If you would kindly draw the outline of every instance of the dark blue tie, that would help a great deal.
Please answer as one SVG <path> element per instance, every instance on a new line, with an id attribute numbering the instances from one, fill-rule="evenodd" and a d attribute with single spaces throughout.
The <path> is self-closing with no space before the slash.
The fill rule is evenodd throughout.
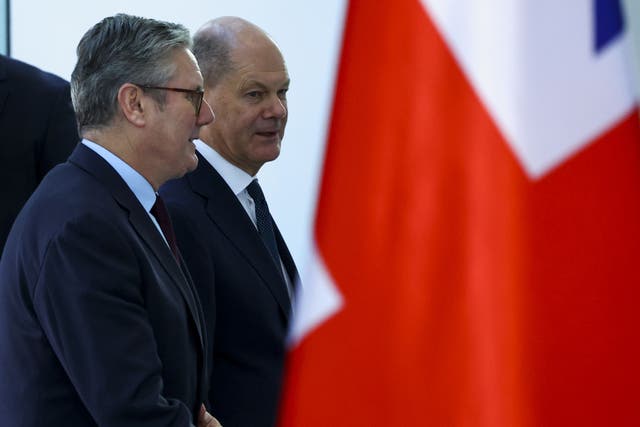
<path id="1" fill-rule="evenodd" d="M 255 205 L 255 210 L 257 226 L 259 234 L 263 242 L 270 253 L 280 273 L 281 267 L 280 258 L 275 237 L 272 220 L 265 198 L 258 181 L 254 179 L 247 187 L 247 191 L 253 200 Z"/>

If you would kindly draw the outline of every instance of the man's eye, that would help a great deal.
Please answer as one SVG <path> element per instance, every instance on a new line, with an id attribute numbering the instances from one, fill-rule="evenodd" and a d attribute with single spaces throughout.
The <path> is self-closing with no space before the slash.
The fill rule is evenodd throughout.
<path id="1" fill-rule="evenodd" d="M 252 91 L 245 94 L 250 98 L 259 98 L 261 96 L 261 92 L 259 91 Z"/>

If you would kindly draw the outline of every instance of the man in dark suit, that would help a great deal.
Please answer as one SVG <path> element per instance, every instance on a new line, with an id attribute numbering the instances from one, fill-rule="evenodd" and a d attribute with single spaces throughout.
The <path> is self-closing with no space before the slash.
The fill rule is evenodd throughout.
<path id="1" fill-rule="evenodd" d="M 77 126 L 69 92 L 69 84 L 63 79 L 32 66 L 0 54 L 0 192 L 2 199 L 0 206 L 0 256 L 13 221 L 28 198 L 48 171 L 57 164 L 65 161 L 78 142 Z"/>
<path id="2" fill-rule="evenodd" d="M 196 141 L 199 166 L 193 173 L 165 185 L 161 191 L 172 213 L 180 247 L 199 291 L 213 348 L 213 365 L 209 398 L 210 407 L 225 427 L 274 426 L 280 394 L 285 353 L 285 340 L 291 314 L 291 302 L 298 273 L 283 238 L 268 212 L 256 175 L 263 164 L 278 158 L 287 118 L 286 94 L 290 82 L 283 58 L 275 43 L 258 27 L 239 18 L 225 17 L 208 22 L 194 35 L 194 51 L 205 77 L 205 97 L 215 110 L 216 122 L 202 128 L 200 141 Z"/>
<path id="3" fill-rule="evenodd" d="M 181 25 L 118 14 L 100 21 L 83 36 L 77 48 L 78 60 L 71 79 L 73 101 L 83 139 L 65 163 L 54 168 L 41 183 L 18 216 L 11 231 L 0 266 L 0 418 L 2 425 L 28 427 L 45 425 L 70 427 L 101 426 L 211 426 L 220 425 L 202 408 L 207 389 L 205 324 L 197 293 L 176 247 L 167 213 L 155 192 L 162 183 L 194 169 L 198 164 L 192 139 L 197 138 L 200 127 L 212 121 L 213 113 L 202 99 L 202 77 L 191 50 L 189 32 Z"/>

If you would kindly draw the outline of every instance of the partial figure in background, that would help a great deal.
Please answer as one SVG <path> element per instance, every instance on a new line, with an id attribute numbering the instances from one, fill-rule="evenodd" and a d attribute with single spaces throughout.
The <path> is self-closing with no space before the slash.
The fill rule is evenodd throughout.
<path id="1" fill-rule="evenodd" d="M 71 103 L 69 83 L 57 76 L 27 64 L 0 54 L 0 192 L 2 199 L 0 206 L 0 256 L 13 221 L 24 204 L 48 171 L 57 164 L 65 161 L 79 140 L 75 116 Z"/>
<path id="2" fill-rule="evenodd" d="M 198 137 L 200 127 L 214 120 L 212 111 L 203 99 L 203 78 L 191 50 L 190 33 L 181 25 L 121 14 L 101 20 L 84 35 L 77 48 L 78 60 L 71 78 L 72 98 L 83 138 L 65 163 L 49 172 L 17 217 L 8 238 L 0 267 L 0 415 L 1 425 L 31 427 L 46 425 L 72 427 L 104 426 L 133 427 L 212 427 L 220 425 L 202 407 L 208 387 L 205 323 L 197 293 L 178 251 L 166 209 L 155 191 L 167 180 L 181 176 L 198 165 L 192 140 Z"/>
<path id="3" fill-rule="evenodd" d="M 237 17 L 222 17 L 206 23 L 194 36 L 194 51 L 205 78 L 205 98 L 213 107 L 217 121 L 203 128 L 196 144 L 199 164 L 195 171 L 178 180 L 168 182 L 161 191 L 172 214 L 180 247 L 201 297 L 213 353 L 213 363 L 209 401 L 213 412 L 226 427 L 270 427 L 274 425 L 280 397 L 285 355 L 285 340 L 291 316 L 291 304 L 298 273 L 290 253 L 269 211 L 256 176 L 261 167 L 279 156 L 287 118 L 287 93 L 289 86 L 289 77 L 283 57 L 273 40 L 261 29 L 251 23 Z"/>

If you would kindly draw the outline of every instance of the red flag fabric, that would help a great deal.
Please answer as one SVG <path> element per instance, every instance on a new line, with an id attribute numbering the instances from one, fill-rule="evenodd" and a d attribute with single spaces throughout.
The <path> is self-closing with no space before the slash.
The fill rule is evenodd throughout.
<path id="1" fill-rule="evenodd" d="M 481 12 L 455 2 L 396 0 L 389 2 L 351 0 L 349 4 L 314 235 L 319 274 L 304 282 L 296 321 L 307 324 L 294 330 L 280 422 L 280 426 L 567 426 L 640 425 L 637 385 L 640 381 L 640 138 L 637 114 L 627 75 L 610 75 L 600 72 L 624 35 L 619 31 L 596 46 L 591 39 L 579 43 L 596 72 L 590 81 L 582 64 L 572 76 L 566 70 L 565 60 L 548 47 L 537 52 L 558 66 L 547 73 L 559 76 L 554 89 L 544 89 L 549 76 L 528 86 L 526 78 L 498 78 L 492 70 L 504 71 L 500 52 L 486 51 L 486 67 L 464 52 L 483 42 L 474 31 L 509 29 L 488 21 L 479 26 L 472 21 Z M 513 44 L 509 73 L 534 77 L 537 58 L 518 66 L 533 49 L 518 50 L 519 31 L 488 39 Z M 563 89 L 574 84 L 603 88 L 596 96 L 570 100 Z M 306 315 L 324 301 L 318 286 L 332 289 L 335 301 L 327 315 Z M 627 90 L 629 97 L 598 123 L 607 105 L 619 102 L 608 95 Z M 567 27 L 551 36 L 574 43 L 575 34 Z M 583 33 L 603 32 L 596 19 L 588 18 Z M 542 17 L 525 9 L 513 12 L 528 20 Z M 584 4 L 584 16 L 594 17 L 596 2 Z M 521 4 L 562 8 L 547 0 Z M 557 25 L 574 25 L 576 12 L 566 11 L 573 19 Z M 504 88 L 517 80 L 516 89 Z"/>

